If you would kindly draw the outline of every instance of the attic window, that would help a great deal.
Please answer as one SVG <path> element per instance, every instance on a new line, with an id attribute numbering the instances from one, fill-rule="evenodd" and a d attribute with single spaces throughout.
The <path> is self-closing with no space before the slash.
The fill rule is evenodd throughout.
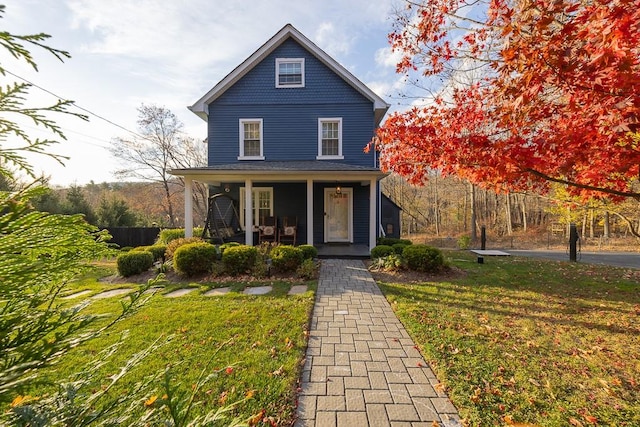
<path id="1" fill-rule="evenodd" d="M 305 86 L 304 69 L 304 58 L 276 58 L 276 88 L 297 88 Z"/>

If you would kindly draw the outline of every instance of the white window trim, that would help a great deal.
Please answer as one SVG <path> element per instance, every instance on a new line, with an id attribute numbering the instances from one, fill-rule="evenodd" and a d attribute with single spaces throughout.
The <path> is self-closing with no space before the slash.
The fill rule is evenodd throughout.
<path id="1" fill-rule="evenodd" d="M 239 153 L 238 160 L 264 160 L 263 142 L 264 130 L 263 123 L 263 119 L 259 118 L 240 118 L 239 121 Z M 260 123 L 260 156 L 245 156 L 244 151 L 244 123 Z"/>
<path id="2" fill-rule="evenodd" d="M 252 187 L 252 199 L 254 204 L 253 215 L 254 229 L 261 224 L 259 224 L 259 207 L 257 206 L 258 198 L 258 192 L 263 191 L 268 191 L 270 194 L 271 205 L 270 208 L 270 216 L 274 216 L 274 208 L 273 187 Z M 240 217 L 240 225 L 242 230 L 246 229 L 245 228 L 245 186 L 240 187 L 240 207 L 239 211 Z"/>
<path id="3" fill-rule="evenodd" d="M 344 159 L 342 148 L 343 147 L 342 118 L 318 118 L 318 149 L 317 160 L 335 160 Z M 322 155 L 322 124 L 325 122 L 338 122 L 338 155 Z"/>
<path id="4" fill-rule="evenodd" d="M 275 73 L 275 88 L 300 88 L 305 87 L 305 58 L 276 58 Z M 280 84 L 279 79 L 279 65 L 282 63 L 301 63 L 301 84 Z"/>

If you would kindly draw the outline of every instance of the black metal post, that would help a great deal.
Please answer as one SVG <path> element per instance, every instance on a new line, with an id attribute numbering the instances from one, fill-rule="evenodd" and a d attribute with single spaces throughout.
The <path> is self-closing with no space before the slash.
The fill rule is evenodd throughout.
<path id="1" fill-rule="evenodd" d="M 569 237 L 569 255 L 570 261 L 575 262 L 577 261 L 577 249 L 578 235 L 577 228 L 575 224 L 570 224 Z"/>
<path id="2" fill-rule="evenodd" d="M 486 228 L 487 227 L 483 226 L 481 228 L 481 250 L 486 250 Z"/>

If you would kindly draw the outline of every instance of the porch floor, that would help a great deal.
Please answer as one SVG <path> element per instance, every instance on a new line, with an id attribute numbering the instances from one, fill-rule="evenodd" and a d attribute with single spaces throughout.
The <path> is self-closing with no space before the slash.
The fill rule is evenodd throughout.
<path id="1" fill-rule="evenodd" d="M 346 244 L 317 244 L 315 245 L 318 250 L 318 257 L 326 259 L 328 258 L 345 259 L 368 259 L 370 256 L 370 251 L 368 245 Z"/>

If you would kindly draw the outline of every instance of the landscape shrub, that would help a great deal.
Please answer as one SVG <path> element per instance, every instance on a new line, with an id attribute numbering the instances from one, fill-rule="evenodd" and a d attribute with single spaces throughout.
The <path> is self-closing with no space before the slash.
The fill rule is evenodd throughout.
<path id="1" fill-rule="evenodd" d="M 369 270 L 376 271 L 396 271 L 402 269 L 404 264 L 402 256 L 396 253 L 394 253 L 386 256 L 374 259 L 369 267 Z"/>
<path id="2" fill-rule="evenodd" d="M 312 245 L 299 245 L 298 248 L 302 251 L 303 255 L 303 257 L 305 260 L 309 259 L 313 259 L 318 257 L 318 251 L 316 247 Z"/>
<path id="3" fill-rule="evenodd" d="M 420 244 L 418 245 L 410 245 L 405 248 L 402 255 L 409 269 L 424 272 L 434 272 L 443 268 L 444 264 L 444 258 L 441 251 L 433 247 L 426 245 Z"/>
<path id="4" fill-rule="evenodd" d="M 303 251 L 297 247 L 290 245 L 280 245 L 273 248 L 270 253 L 270 256 L 272 260 L 272 265 L 275 270 L 281 272 L 286 272 L 295 271 L 302 263 L 304 259 Z"/>
<path id="5" fill-rule="evenodd" d="M 194 237 L 186 238 L 182 237 L 177 239 L 172 240 L 167 244 L 165 254 L 166 259 L 171 259 L 174 255 L 176 250 L 180 247 L 187 244 L 196 243 L 201 243 L 205 241 L 199 237 Z"/>
<path id="6" fill-rule="evenodd" d="M 310 258 L 305 258 L 302 262 L 296 271 L 297 276 L 303 279 L 310 280 L 317 278 L 318 267 L 316 263 Z"/>
<path id="7" fill-rule="evenodd" d="M 256 247 L 246 245 L 228 246 L 222 253 L 222 260 L 225 270 L 228 274 L 235 275 L 250 272 L 255 264 L 258 255 L 258 251 Z"/>
<path id="8" fill-rule="evenodd" d="M 378 245 L 371 250 L 371 259 L 374 259 L 384 257 L 394 253 L 394 250 L 392 246 L 384 245 Z"/>
<path id="9" fill-rule="evenodd" d="M 379 237 L 377 241 L 377 245 L 381 245 L 392 246 L 399 243 L 407 245 L 411 245 L 413 243 L 411 240 L 405 239 L 386 237 Z"/>
<path id="10" fill-rule="evenodd" d="M 216 260 L 217 254 L 217 250 L 215 246 L 206 242 L 196 242 L 183 245 L 177 248 L 174 254 L 173 261 L 174 270 L 179 273 L 186 276 L 192 276 L 210 271 L 212 265 Z"/>
<path id="11" fill-rule="evenodd" d="M 181 238 L 185 238 L 185 232 L 184 228 L 174 228 L 172 229 L 162 229 L 158 236 L 158 243 L 161 243 L 167 245 L 172 241 Z M 198 237 L 202 236 L 203 228 L 201 227 L 197 227 L 193 229 L 193 236 Z"/>
<path id="12" fill-rule="evenodd" d="M 392 245 L 392 247 L 395 253 L 399 255 L 402 255 L 404 248 L 408 246 L 406 243 L 396 243 Z"/>
<path id="13" fill-rule="evenodd" d="M 469 249 L 471 246 L 471 237 L 468 235 L 463 235 L 458 238 L 457 243 L 459 249 Z"/>
<path id="14" fill-rule="evenodd" d="M 219 249 L 222 254 L 227 248 L 241 246 L 241 244 L 237 242 L 227 242 L 220 245 L 219 244 Z"/>
<path id="15" fill-rule="evenodd" d="M 148 251 L 128 251 L 130 252 L 123 253 L 118 256 L 116 260 L 118 273 L 123 277 L 127 277 L 142 273 L 148 270 L 153 266 L 154 258 L 152 253 Z"/>
<path id="16" fill-rule="evenodd" d="M 166 245 L 160 243 L 149 246 L 142 246 L 134 248 L 133 251 L 147 251 L 152 253 L 155 262 L 160 261 L 164 261 L 167 247 Z"/>

